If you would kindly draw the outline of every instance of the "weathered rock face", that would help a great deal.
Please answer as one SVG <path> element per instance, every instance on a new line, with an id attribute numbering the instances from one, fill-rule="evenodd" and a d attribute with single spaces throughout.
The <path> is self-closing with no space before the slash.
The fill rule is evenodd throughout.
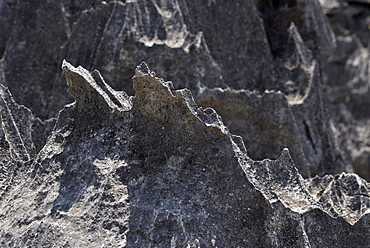
<path id="1" fill-rule="evenodd" d="M 301 136 L 296 123 L 291 109 L 284 95 L 279 92 L 267 91 L 263 94 L 242 90 L 237 91 L 228 89 L 224 90 L 219 88 L 213 89 L 202 87 L 197 96 L 199 106 L 211 106 L 222 116 L 225 123 L 231 133 L 237 134 L 242 136 L 248 151 L 248 156 L 255 160 L 261 160 L 266 158 L 277 159 L 284 148 L 288 148 L 301 174 L 306 177 L 310 177 L 309 165 L 301 144 Z"/>
<path id="2" fill-rule="evenodd" d="M 353 165 L 353 169 L 363 177 L 370 181 L 370 163 L 368 138 L 369 136 L 368 126 L 369 122 L 369 88 L 370 62 L 369 49 L 370 43 L 369 22 L 369 4 L 363 1 L 328 1 L 332 4 L 327 4 L 323 1 L 324 8 L 334 32 L 336 36 L 337 43 L 337 47 L 324 65 L 323 75 L 327 94 L 326 102 L 329 107 L 328 110 L 331 114 L 331 120 L 335 134 L 338 138 L 339 147 L 342 149 L 346 162 Z"/>
<path id="3" fill-rule="evenodd" d="M 305 247 L 309 245 L 320 247 L 334 244 L 326 240 L 311 238 L 305 227 L 306 217 L 324 226 L 327 218 L 342 218 L 348 222 L 346 228 L 357 230 L 356 224 L 368 228 L 366 220 L 370 205 L 368 183 L 353 174 L 345 174 L 335 177 L 329 176 L 304 180 L 297 170 L 286 149 L 277 160 L 254 161 L 248 157 L 241 137 L 231 135 L 214 110 L 198 108 L 188 90 L 173 91 L 171 83 L 158 78 L 144 63 L 137 67 L 133 81 L 136 96 L 130 98 L 125 92 L 113 90 L 104 80 L 98 71 L 89 72 L 81 67 L 76 68 L 64 61 L 63 69 L 69 88 L 69 92 L 76 100 L 61 111 L 52 132 L 43 148 L 34 157 L 19 158 L 20 154 L 28 154 L 27 144 L 33 144 L 30 136 L 32 129 L 21 131 L 13 138 L 15 126 L 8 125 L 7 117 L 33 119 L 28 110 L 14 103 L 8 91 L 4 87 L 1 108 L 13 110 L 2 114 L 5 146 L 1 147 L 13 169 L 12 173 L 4 176 L 16 182 L 3 190 L 3 198 L 0 211 L 2 246 L 50 246 L 55 242 L 60 246 L 87 246 L 91 244 L 98 246 L 154 247 L 227 247 L 261 247 L 284 246 Z M 312 211 L 322 211 L 328 214 L 324 217 L 312 215 Z M 354 236 L 353 241 L 364 244 L 363 237 Z M 25 147 L 15 147 L 24 139 Z"/>
<path id="4" fill-rule="evenodd" d="M 53 133 L 30 167 L 29 178 L 3 202 L 3 223 L 12 220 L 2 231 L 3 244 L 37 246 L 54 240 L 61 246 L 86 246 L 92 243 L 98 246 L 146 247 L 151 245 L 162 246 L 238 246 L 271 246 L 270 242 L 265 236 L 264 223 L 257 220 L 265 215 L 267 202 L 247 179 L 235 155 L 228 132 L 214 111 L 197 109 L 189 91 L 172 91 L 169 85 L 152 76 L 145 64 L 138 67 L 134 79 L 135 97 L 130 100 L 124 92 L 116 92 L 106 85 L 98 72 L 89 73 L 81 67 L 75 68 L 65 62 L 63 69 L 70 87 L 69 91 L 76 99 L 75 103 L 65 107 L 58 117 Z M 32 241 L 32 236 L 45 230 L 52 230 L 40 236 Z M 8 204 L 19 197 L 25 201 L 16 205 Z"/>
<path id="5" fill-rule="evenodd" d="M 294 158 L 305 156 L 307 161 L 298 166 L 304 176 L 353 171 L 351 164 L 343 161 L 343 156 L 335 145 L 335 141 L 322 99 L 321 61 L 331 52 L 335 45 L 334 36 L 319 4 L 315 1 L 282 2 L 278 4 L 262 1 L 255 2 L 247 0 L 225 3 L 221 1 L 203 1 L 196 3 L 180 0 L 166 1 L 92 1 L 88 2 L 70 1 L 62 1 L 50 8 L 47 3 L 38 3 L 29 7 L 16 1 L 13 8 L 3 3 L 10 19 L 17 22 L 9 25 L 13 34 L 7 43 L 3 60 L 0 64 L 0 74 L 3 78 L 3 83 L 10 88 L 18 102 L 31 108 L 34 114 L 44 119 L 56 116 L 58 111 L 67 103 L 73 101 L 66 92 L 64 78 L 56 71 L 58 65 L 64 57 L 74 64 L 81 64 L 90 71 L 97 67 L 115 89 L 124 90 L 131 96 L 134 92 L 130 83 L 134 67 L 142 61 L 147 61 L 160 76 L 171 79 L 176 89 L 187 88 L 196 93 L 201 85 L 211 88 L 217 87 L 250 90 L 255 90 L 261 94 L 266 90 L 281 91 L 287 98 L 300 135 L 300 141 L 304 155 L 292 153 Z M 262 147 L 257 150 L 265 150 L 265 157 L 274 158 L 281 150 L 270 153 Z M 34 21 L 34 25 L 28 26 L 29 15 L 39 16 Z M 37 63 L 25 58 L 37 52 Z M 252 147 L 250 151 L 252 157 L 261 157 L 257 152 L 254 156 Z M 25 87 L 24 78 L 32 78 Z M 35 36 L 34 31 L 48 34 Z M 206 107 L 218 108 L 210 102 Z M 256 134 L 251 140 L 258 140 L 260 135 Z M 52 22 L 44 21 L 53 16 Z M 41 99 L 35 103 L 34 98 Z"/>
<path id="6" fill-rule="evenodd" d="M 368 4 L 360 1 L 252 1 L 248 0 L 191 2 L 185 0 L 145 1 L 29 1 L 0 1 L 0 172 L 0 243 L 4 247 L 156 247 L 370 247 L 368 214 L 370 210 L 369 185 L 369 151 L 369 59 Z M 142 61 L 146 61 L 157 73 L 152 72 Z"/>

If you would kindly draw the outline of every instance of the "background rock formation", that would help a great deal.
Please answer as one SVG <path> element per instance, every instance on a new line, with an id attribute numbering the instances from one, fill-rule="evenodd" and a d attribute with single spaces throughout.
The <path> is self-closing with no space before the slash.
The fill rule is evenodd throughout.
<path id="1" fill-rule="evenodd" d="M 0 134 L 0 199 L 1 245 L 5 247 L 50 247 L 54 244 L 63 247 L 103 246 L 128 247 L 369 247 L 369 185 L 365 179 L 370 179 L 368 114 L 369 76 L 369 4 L 361 1 L 298 0 L 294 1 L 208 1 L 192 2 L 184 0 L 146 1 L 59 1 L 49 2 L 8 0 L 0 2 L 0 98 L 1 125 Z"/>

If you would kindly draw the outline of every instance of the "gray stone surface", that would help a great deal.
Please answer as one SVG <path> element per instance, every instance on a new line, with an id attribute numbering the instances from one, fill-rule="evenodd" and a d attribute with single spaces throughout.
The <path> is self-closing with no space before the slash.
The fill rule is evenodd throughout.
<path id="1" fill-rule="evenodd" d="M 341 5 L 334 14 L 327 13 L 331 25 L 335 33 L 337 42 L 337 47 L 324 65 L 323 76 L 325 84 L 325 89 L 327 97 L 325 99 L 330 115 L 332 129 L 338 138 L 337 142 L 343 156 L 347 164 L 352 164 L 354 171 L 366 179 L 370 180 L 369 167 L 370 169 L 369 145 L 368 141 L 369 133 L 368 129 L 369 119 L 369 90 L 368 90 L 370 79 L 369 63 L 370 59 L 369 54 L 370 37 L 369 26 L 370 21 L 368 5 L 364 4 L 355 3 L 355 1 L 341 2 Z"/>
<path id="2" fill-rule="evenodd" d="M 67 38 L 64 28 L 64 23 L 63 14 L 60 8 L 60 1 L 54 2 L 42 1 L 31 1 L 23 2 L 14 0 L 14 4 L 10 7 L 12 15 L 10 25 L 9 38 L 6 44 L 3 58 L 1 60 L 4 78 L 3 84 L 10 88 L 18 102 L 27 106 L 33 110 L 36 115 L 45 119 L 44 110 L 49 103 L 50 93 L 53 87 L 52 83 L 58 70 L 59 60 L 59 50 Z M 6 5 L 6 1 L 2 1 Z"/>
<path id="3" fill-rule="evenodd" d="M 75 64 L 80 64 L 90 70 L 99 67 L 101 72 L 116 89 L 125 90 L 129 94 L 134 94 L 129 81 L 133 73 L 133 68 L 142 61 L 149 63 L 161 77 L 166 76 L 174 82 L 177 89 L 184 88 L 195 89 L 197 83 L 201 83 L 209 87 L 224 87 L 229 86 L 235 89 L 257 90 L 262 93 L 265 89 L 281 91 L 283 82 L 279 77 L 279 68 L 283 66 L 290 49 L 287 45 L 288 30 L 292 22 L 297 26 L 308 48 L 314 51 L 315 58 L 321 60 L 334 46 L 332 32 L 325 19 L 319 5 L 314 1 L 305 1 L 287 5 L 283 3 L 273 6 L 263 1 L 257 3 L 247 0 L 229 2 L 213 1 L 190 2 L 185 0 L 151 1 L 65 1 L 52 4 L 52 8 L 43 2 L 27 5 L 16 1 L 8 11 L 16 22 L 7 43 L 3 61 L 5 78 L 3 83 L 10 88 L 18 102 L 30 107 L 35 114 L 43 119 L 56 116 L 59 110 L 71 100 L 67 94 L 63 79 L 56 69 L 64 57 Z M 35 82 L 29 83 L 29 87 L 19 87 L 23 82 L 22 78 L 32 78 Z M 39 56 L 34 60 L 24 59 L 35 53 Z M 31 25 L 28 21 L 31 17 L 35 22 Z M 34 98 L 42 99 L 35 104 Z M 277 27 L 274 23 L 281 23 Z"/>
<path id="4" fill-rule="evenodd" d="M 269 1 L 260 0 L 212 1 L 163 0 L 103 1 L 38 1 L 0 0 L 0 247 L 369 247 L 369 241 L 370 181 L 369 114 L 369 10 L 367 1 L 325 0 Z"/>
<path id="5" fill-rule="evenodd" d="M 225 124 L 232 133 L 242 136 L 248 151 L 248 156 L 255 160 L 262 160 L 267 158 L 276 159 L 280 156 L 281 152 L 284 148 L 288 148 L 300 173 L 306 177 L 310 177 L 310 166 L 302 147 L 301 140 L 301 136 L 293 114 L 286 98 L 281 92 L 267 91 L 262 95 L 257 92 L 253 92 L 242 90 L 220 89 L 222 88 L 211 89 L 203 87 L 198 93 L 197 98 L 197 102 L 199 106 L 212 106 L 223 118 Z"/>
<path id="6" fill-rule="evenodd" d="M 366 222 L 361 222 L 369 211 L 369 184 L 354 174 L 345 174 L 304 180 L 296 168 L 286 148 L 277 160 L 255 161 L 248 157 L 242 138 L 231 134 L 213 109 L 197 108 L 189 90 L 172 90 L 172 83 L 159 78 L 143 63 L 137 67 L 133 80 L 134 96 L 130 98 L 124 91 L 115 91 L 106 83 L 98 71 L 90 72 L 81 67 L 76 68 L 64 61 L 62 66 L 69 88 L 69 93 L 75 98 L 75 102 L 66 106 L 60 113 L 53 130 L 45 145 L 30 162 L 28 158 L 22 160 L 12 154 L 29 154 L 21 151 L 28 145 L 14 148 L 22 137 L 26 143 L 32 129 L 26 129 L 14 138 L 6 133 L 13 133 L 14 127 L 7 124 L 8 116 L 18 119 L 24 116 L 32 117 L 27 109 L 15 104 L 8 90 L 2 92 L 2 109 L 11 109 L 13 113 L 2 113 L 2 124 L 5 135 L 3 150 L 13 164 L 18 163 L 13 173 L 24 177 L 16 184 L 12 184 L 3 191 L 6 197 L 1 201 L 0 218 L 2 225 L 0 232 L 2 245 L 10 247 L 26 246 L 30 247 L 41 246 L 48 247 L 55 243 L 60 247 L 100 246 L 127 247 L 274 247 L 321 247 L 329 245 L 329 241 L 316 239 L 315 231 L 304 227 L 314 221 L 325 229 L 327 218 L 345 219 L 345 229 L 355 232 L 358 221 L 367 229 Z M 366 242 L 368 233 L 364 236 L 353 235 L 353 242 Z M 316 217 L 312 212 L 325 212 L 327 217 Z M 341 243 L 330 240 L 330 244 L 342 248 Z M 14 111 L 21 108 L 24 112 Z"/>
<path id="7" fill-rule="evenodd" d="M 250 156 L 255 159 L 272 158 L 277 158 L 284 147 L 289 147 L 299 170 L 305 177 L 320 175 L 340 173 L 344 171 L 352 171 L 351 165 L 345 165 L 340 152 L 335 144 L 335 139 L 330 126 L 328 116 L 323 101 L 322 82 L 318 63 L 313 57 L 312 53 L 305 45 L 295 25 L 293 23 L 288 30 L 288 44 L 283 58 L 278 59 L 280 66 L 277 71 L 280 82 L 275 85 L 275 91 L 281 91 L 260 94 L 256 92 L 249 94 L 244 91 L 237 92 L 228 89 L 206 90 L 200 89 L 197 101 L 201 106 L 210 106 L 218 111 L 223 118 L 227 126 L 231 128 L 232 132 L 243 136 L 249 151 Z"/>

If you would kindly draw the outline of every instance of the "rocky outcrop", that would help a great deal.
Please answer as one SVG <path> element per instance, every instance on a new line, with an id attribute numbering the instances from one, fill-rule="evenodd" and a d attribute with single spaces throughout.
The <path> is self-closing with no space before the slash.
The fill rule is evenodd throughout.
<path id="1" fill-rule="evenodd" d="M 319 1 L 325 6 L 325 10 L 336 37 L 337 47 L 324 65 L 323 76 L 324 74 L 325 90 L 328 96 L 325 100 L 328 106 L 328 110 L 331 114 L 331 124 L 338 139 L 338 144 L 347 163 L 353 165 L 354 171 L 368 180 L 370 180 L 369 168 L 370 168 L 369 158 L 368 131 L 369 118 L 368 109 L 369 105 L 368 96 L 369 92 L 368 88 L 369 82 L 369 42 L 370 38 L 369 31 L 369 8 L 365 1 L 331 1 L 333 4 L 324 4 L 328 1 Z"/>
<path id="2" fill-rule="evenodd" d="M 327 0 L 267 1 L 205 1 L 191 2 L 186 0 L 142 1 L 77 1 L 61 0 L 50 2 L 9 0 L 0 2 L 0 183 L 0 242 L 2 247 L 313 247 L 369 247 L 369 158 L 368 105 L 369 59 L 368 4 L 364 1 Z"/>
<path id="3" fill-rule="evenodd" d="M 309 163 L 301 145 L 301 136 L 293 114 L 286 98 L 281 92 L 267 91 L 262 95 L 254 91 L 223 89 L 219 88 L 211 89 L 204 87 L 198 92 L 197 99 L 197 103 L 201 106 L 212 106 L 223 118 L 225 124 L 231 133 L 239 135 L 243 138 L 245 145 L 248 149 L 248 156 L 255 160 L 262 160 L 267 158 L 276 159 L 280 156 L 281 152 L 284 148 L 288 148 L 293 159 L 300 173 L 306 177 L 310 177 Z"/>
<path id="4" fill-rule="evenodd" d="M 8 89 L 0 84 L 0 112 L 1 120 L 0 141 L 1 142 L 0 151 L 1 156 L 0 163 L 0 199 L 3 200 L 8 189 L 20 182 L 24 176 L 26 169 L 23 165 L 30 163 L 45 144 L 45 142 L 54 125 L 54 119 L 43 122 L 38 118 L 35 117 L 28 108 L 18 105 L 13 99 Z"/>
<path id="5" fill-rule="evenodd" d="M 248 157 L 242 138 L 231 134 L 213 109 L 198 108 L 188 90 L 173 90 L 172 83 L 159 78 L 143 63 L 137 67 L 133 81 L 136 96 L 130 97 L 124 92 L 113 90 L 104 80 L 98 71 L 90 72 L 81 67 L 76 68 L 64 61 L 62 68 L 71 94 L 77 101 L 66 106 L 60 113 L 53 130 L 45 145 L 33 158 L 20 159 L 12 154 L 30 154 L 25 151 L 32 129 L 20 132 L 14 137 L 15 125 L 8 125 L 8 118 L 19 119 L 26 115 L 32 119 L 28 110 L 15 104 L 5 87 L 2 94 L 2 109 L 12 110 L 2 114 L 3 129 L 5 134 L 3 152 L 14 165 L 18 163 L 13 174 L 21 176 L 20 171 L 27 172 L 25 179 L 17 181 L 19 185 L 12 184 L 2 192 L 6 197 L 2 200 L 0 212 L 2 246 L 50 246 L 55 242 L 60 246 L 110 246 L 145 247 L 150 246 L 199 247 L 206 246 L 223 247 L 227 246 L 251 247 L 292 246 L 296 247 L 342 245 L 311 236 L 314 231 L 306 227 L 306 222 L 318 222 L 320 226 L 326 227 L 327 219 L 335 218 L 345 220 L 347 229 L 367 228 L 366 221 L 369 205 L 369 184 L 354 174 L 346 174 L 303 180 L 286 150 L 275 160 L 254 161 Z M 363 232 L 353 237 L 353 242 L 364 242 Z M 13 148 L 24 139 L 25 146 Z M 329 214 L 317 217 L 317 210 Z"/>
<path id="6" fill-rule="evenodd" d="M 64 79 L 57 71 L 58 64 L 65 58 L 73 64 L 81 64 L 90 71 L 97 67 L 114 89 L 126 91 L 131 96 L 134 92 L 130 83 L 136 65 L 143 61 L 153 66 L 154 70 L 161 76 L 172 80 L 175 89 L 187 88 L 195 93 L 204 85 L 211 89 L 217 87 L 256 91 L 261 94 L 267 90 L 280 91 L 287 97 L 297 127 L 300 133 L 300 145 L 304 154 L 298 155 L 292 151 L 294 159 L 298 156 L 306 157 L 300 166 L 303 176 L 332 174 L 353 171 L 352 163 L 344 160 L 330 126 L 330 119 L 323 104 L 321 70 L 322 62 L 335 47 L 335 41 L 333 33 L 318 2 L 314 1 L 304 1 L 273 3 L 262 1 L 255 2 L 247 0 L 230 3 L 207 1 L 194 3 L 183 0 L 155 1 L 94 1 L 86 2 L 62 0 L 51 8 L 45 3 L 38 3 L 29 7 L 16 1 L 13 7 L 3 4 L 11 20 L 16 20 L 11 36 L 6 47 L 4 57 L 0 64 L 0 75 L 3 75 L 3 84 L 9 87 L 18 103 L 28 106 L 39 117 L 44 120 L 55 116 L 62 107 L 72 100 L 66 92 Z M 267 155 L 267 149 L 263 157 L 274 158 L 281 151 L 281 144 L 279 150 Z M 30 27 L 27 21 L 30 15 L 38 16 Z M 36 63 L 25 58 L 37 52 Z M 32 78 L 26 85 L 22 81 L 26 78 Z M 260 139 L 257 133 L 251 140 Z M 38 36 L 32 35 L 35 31 L 40 32 Z M 218 108 L 210 104 L 204 107 Z M 45 21 L 52 16 L 52 22 Z M 55 33 L 48 32 L 55 29 Z"/>

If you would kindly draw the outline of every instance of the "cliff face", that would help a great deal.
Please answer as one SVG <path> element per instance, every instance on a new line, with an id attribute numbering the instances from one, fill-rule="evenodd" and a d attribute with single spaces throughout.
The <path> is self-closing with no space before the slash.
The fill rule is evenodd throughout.
<path id="1" fill-rule="evenodd" d="M 3 247 L 309 247 L 370 247 L 368 212 L 370 208 L 369 189 L 368 128 L 369 117 L 366 111 L 369 77 L 368 36 L 366 32 L 368 5 L 342 1 L 229 1 L 202 1 L 194 3 L 185 0 L 151 1 L 60 1 L 56 3 L 9 1 L 0 2 L 1 51 L 0 70 L 0 111 L 1 115 L 0 144 L 0 242 Z M 336 16 L 346 16 L 351 24 L 337 22 Z"/>

